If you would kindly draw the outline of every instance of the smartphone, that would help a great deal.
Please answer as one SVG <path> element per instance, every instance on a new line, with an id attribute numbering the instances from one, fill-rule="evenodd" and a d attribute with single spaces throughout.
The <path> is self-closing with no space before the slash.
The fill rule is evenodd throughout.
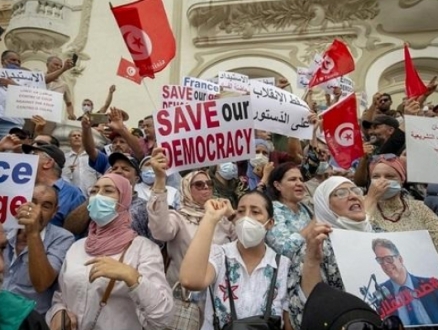
<path id="1" fill-rule="evenodd" d="M 75 67 L 78 59 L 78 56 L 75 52 L 72 57 L 73 64 Z"/>
<path id="2" fill-rule="evenodd" d="M 96 113 L 93 113 L 89 114 L 90 121 L 92 125 L 99 124 L 106 124 L 109 122 L 109 118 L 107 114 Z"/>

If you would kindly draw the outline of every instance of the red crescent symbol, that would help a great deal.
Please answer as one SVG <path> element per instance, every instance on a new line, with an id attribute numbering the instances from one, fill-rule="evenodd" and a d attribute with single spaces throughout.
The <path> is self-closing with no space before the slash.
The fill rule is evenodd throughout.
<path id="1" fill-rule="evenodd" d="M 136 55 L 140 55 L 144 53 L 140 52 L 133 50 L 130 46 L 130 42 L 128 41 L 128 37 L 132 32 L 133 31 L 129 31 L 125 33 L 124 32 L 123 37 L 130 53 Z"/>

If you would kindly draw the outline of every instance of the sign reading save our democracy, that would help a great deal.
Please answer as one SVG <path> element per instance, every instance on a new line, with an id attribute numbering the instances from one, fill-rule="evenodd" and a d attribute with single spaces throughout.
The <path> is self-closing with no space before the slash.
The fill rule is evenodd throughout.
<path id="1" fill-rule="evenodd" d="M 225 162 L 249 159 L 255 155 L 254 134 L 254 124 L 249 95 L 233 98 L 212 100 L 204 102 L 191 102 L 167 109 L 161 109 L 154 112 L 154 116 L 157 144 L 164 148 L 169 161 L 169 174 L 178 171 L 214 165 Z"/>
<path id="2" fill-rule="evenodd" d="M 5 229 L 18 228 L 18 223 L 15 218 L 17 209 L 19 206 L 31 200 L 33 192 L 38 164 L 38 156 L 32 155 L 9 153 L 0 153 L 0 223 L 2 223 Z"/>
<path id="3" fill-rule="evenodd" d="M 204 90 L 195 88 L 176 85 L 163 85 L 162 90 L 162 108 L 164 109 L 194 101 L 195 102 L 201 102 L 209 100 L 213 100 L 217 97 L 215 93 L 210 93 Z"/>

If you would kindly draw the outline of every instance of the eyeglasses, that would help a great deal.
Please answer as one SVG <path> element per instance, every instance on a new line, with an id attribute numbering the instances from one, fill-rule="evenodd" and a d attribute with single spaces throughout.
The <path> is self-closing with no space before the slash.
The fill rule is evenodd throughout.
<path id="1" fill-rule="evenodd" d="M 205 188 L 210 189 L 212 189 L 213 185 L 213 184 L 212 180 L 208 180 L 206 181 L 196 181 L 191 183 L 191 186 L 195 187 L 198 190 L 204 190 Z"/>
<path id="2" fill-rule="evenodd" d="M 358 187 L 353 187 L 349 188 L 340 188 L 335 190 L 332 194 L 332 196 L 342 199 L 348 198 L 347 197 L 351 194 L 349 193 L 353 193 L 358 196 L 363 196 L 364 193 L 362 189 Z"/>
<path id="3" fill-rule="evenodd" d="M 381 98 L 379 101 L 379 103 L 384 103 L 390 101 L 390 99 L 388 98 Z"/>
<path id="4" fill-rule="evenodd" d="M 395 257 L 397 257 L 397 255 L 390 255 L 388 256 L 381 257 L 377 257 L 374 259 L 378 262 L 377 263 L 381 265 L 385 263 L 393 264 L 395 260 Z"/>
<path id="5" fill-rule="evenodd" d="M 371 160 L 371 163 L 375 163 L 380 161 L 383 160 L 389 161 L 393 161 L 397 160 L 398 157 L 394 154 L 388 153 L 390 154 L 382 154 L 373 156 Z"/>
<path id="6" fill-rule="evenodd" d="M 377 327 L 369 322 L 365 320 L 356 320 L 348 323 L 341 328 L 343 330 L 403 330 L 405 329 L 401 320 L 397 315 L 393 315 L 384 319 L 380 327 Z"/>

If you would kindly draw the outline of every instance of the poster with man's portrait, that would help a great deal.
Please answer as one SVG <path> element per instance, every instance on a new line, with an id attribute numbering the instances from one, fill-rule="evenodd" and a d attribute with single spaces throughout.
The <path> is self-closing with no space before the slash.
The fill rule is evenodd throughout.
<path id="1" fill-rule="evenodd" d="M 406 327 L 438 325 L 438 255 L 428 231 L 420 231 L 381 233 L 368 233 L 337 229 L 334 229 L 330 237 L 339 269 L 346 291 L 359 297 L 365 301 L 378 312 L 382 319 L 391 315 L 398 315 Z"/>

